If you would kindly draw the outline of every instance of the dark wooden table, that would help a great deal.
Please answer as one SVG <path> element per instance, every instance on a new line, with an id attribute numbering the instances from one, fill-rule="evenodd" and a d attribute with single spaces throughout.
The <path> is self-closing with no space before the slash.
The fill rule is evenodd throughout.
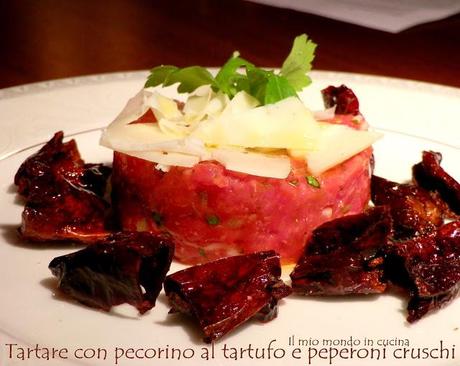
<path id="1" fill-rule="evenodd" d="M 460 15 L 423 25 L 395 34 L 370 29 L 295 11 L 274 8 L 239 0 L 122 0 L 100 1 L 87 0 L 71 1 L 49 0 L 0 0 L 0 88 L 51 79 L 109 72 L 146 69 L 159 64 L 218 66 L 222 64 L 234 50 L 239 50 L 244 57 L 258 64 L 273 67 L 279 66 L 289 50 L 293 38 L 300 33 L 306 33 L 319 45 L 314 69 L 333 70 L 381 75 L 420 80 L 460 87 Z"/>

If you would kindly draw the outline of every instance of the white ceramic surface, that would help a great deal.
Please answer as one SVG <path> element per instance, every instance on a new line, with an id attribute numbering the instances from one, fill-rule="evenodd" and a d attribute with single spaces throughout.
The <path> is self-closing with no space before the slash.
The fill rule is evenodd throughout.
<path id="1" fill-rule="evenodd" d="M 281 302 L 278 317 L 265 325 L 253 320 L 214 345 L 214 359 L 205 360 L 201 357 L 212 348 L 201 342 L 200 335 L 188 321 L 184 327 L 181 317 L 169 315 L 164 295 L 160 295 L 156 308 L 141 317 L 125 305 L 108 314 L 81 306 L 54 294 L 55 283 L 47 267 L 53 257 L 75 251 L 77 247 L 27 245 L 19 242 L 16 235 L 22 209 L 12 184 L 14 174 L 22 161 L 37 149 L 36 145 L 49 139 L 54 132 L 61 129 L 76 139 L 86 162 L 110 162 L 111 152 L 98 146 L 99 129 L 112 120 L 129 97 L 142 87 L 146 72 L 102 75 L 55 81 L 0 90 L 0 169 L 2 173 L 0 180 L 0 365 L 116 365 L 115 348 L 156 349 L 155 357 L 151 359 L 118 359 L 118 365 L 309 365 L 405 365 L 460 365 L 460 300 L 410 326 L 405 321 L 405 299 L 391 294 L 327 299 L 290 297 Z M 420 159 L 422 149 L 431 149 L 444 153 L 443 167 L 456 179 L 460 180 L 460 124 L 460 89 L 403 80 L 330 72 L 313 72 L 314 84 L 301 95 L 315 110 L 321 107 L 320 89 L 328 85 L 345 83 L 354 90 L 360 99 L 362 111 L 373 126 L 385 132 L 385 137 L 375 145 L 376 173 L 390 179 L 401 181 L 410 178 L 410 167 Z M 387 345 L 383 359 L 383 342 L 409 343 L 408 349 L 438 349 L 441 341 L 450 352 L 450 359 L 405 360 L 397 359 L 404 347 Z M 19 347 L 36 346 L 42 347 L 68 348 L 68 360 L 38 361 L 33 351 L 31 359 L 21 360 Z M 78 360 L 73 353 L 80 348 L 99 348 L 108 352 L 106 360 Z M 247 348 L 249 344 L 265 353 L 265 359 L 251 359 L 248 351 L 235 362 L 231 348 Z M 342 355 L 329 360 L 331 352 L 328 340 L 356 341 L 354 357 L 347 351 L 348 345 L 334 346 Z M 371 359 L 370 345 L 364 345 L 365 338 L 374 342 L 374 349 L 380 349 L 380 360 Z M 164 350 L 159 359 L 158 348 L 169 349 L 168 359 Z M 182 358 L 177 360 L 177 349 L 173 355 L 172 348 L 180 349 Z M 325 348 L 324 358 L 320 358 L 320 348 Z M 296 346 L 288 344 L 293 335 Z M 146 356 L 153 356 L 154 350 L 149 350 Z M 267 349 L 270 343 L 276 351 Z M 223 346 L 229 349 L 224 355 Z M 172 270 L 180 267 L 174 263 Z M 308 359 L 316 352 L 316 357 Z"/>

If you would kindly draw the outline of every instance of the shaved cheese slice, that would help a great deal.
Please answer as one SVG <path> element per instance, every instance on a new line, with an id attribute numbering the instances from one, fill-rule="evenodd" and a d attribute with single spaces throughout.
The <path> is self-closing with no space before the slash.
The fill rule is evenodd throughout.
<path id="1" fill-rule="evenodd" d="M 286 155 L 272 155 L 238 150 L 234 149 L 214 149 L 210 152 L 213 159 L 221 163 L 229 170 L 235 171 L 258 176 L 282 179 L 286 178 L 289 174 L 291 169 L 290 160 Z"/>
<path id="2" fill-rule="evenodd" d="M 243 113 L 256 107 L 260 104 L 258 100 L 250 95 L 244 91 L 238 92 L 226 106 L 222 113 L 222 116 L 226 116 Z"/>
<path id="3" fill-rule="evenodd" d="M 178 137 L 165 135 L 159 128 L 157 124 L 134 124 L 130 125 L 112 125 L 104 131 L 101 137 L 100 142 L 101 145 L 117 151 L 145 151 L 153 148 L 160 142 L 170 141 L 178 139 Z"/>
<path id="4" fill-rule="evenodd" d="M 202 141 L 197 139 L 189 138 L 174 140 L 159 142 L 152 146 L 152 151 L 172 152 L 183 153 L 183 154 L 199 156 L 202 160 L 206 160 L 210 158 L 210 153 L 205 147 Z"/>
<path id="5" fill-rule="evenodd" d="M 195 165 L 200 161 L 199 157 L 191 155 L 176 153 L 169 153 L 154 151 L 138 151 L 140 152 L 132 151 L 125 152 L 125 154 L 138 158 L 157 163 L 162 165 L 162 167 L 167 166 L 193 167 Z"/>
<path id="6" fill-rule="evenodd" d="M 324 123 L 320 123 L 321 131 L 318 137 L 317 146 L 315 150 L 293 151 L 292 154 L 297 156 L 304 155 L 309 170 L 312 174 L 317 175 L 341 163 L 369 147 L 376 141 L 383 136 L 380 132 L 371 131 L 357 130 L 347 126 L 343 125 Z"/>
<path id="7" fill-rule="evenodd" d="M 291 171 L 290 156 L 305 159 L 308 167 L 312 174 L 317 175 L 339 164 L 372 145 L 382 135 L 372 131 L 356 130 L 347 126 L 316 121 L 315 116 L 298 98 L 291 97 L 269 105 L 259 106 L 258 100 L 244 92 L 240 92 L 231 100 L 224 94 L 214 92 L 210 86 L 202 86 L 190 95 L 181 109 L 174 99 L 163 96 L 153 89 L 143 89 L 133 98 L 129 100 L 125 108 L 106 129 L 101 136 L 101 145 L 126 154 L 157 163 L 163 170 L 172 166 L 191 167 L 201 161 L 216 160 L 230 170 L 259 176 L 284 179 Z M 150 107 L 153 111 L 158 123 L 131 123 L 143 115 Z M 335 112 L 331 109 L 317 114 L 317 118 L 329 118 Z"/>
<path id="8" fill-rule="evenodd" d="M 184 115 L 185 120 L 189 121 L 193 121 L 202 119 L 206 113 L 206 108 L 211 100 L 212 94 L 212 88 L 208 85 L 204 85 L 195 90 L 195 92 L 189 96 L 185 104 L 183 109 Z"/>
<path id="9" fill-rule="evenodd" d="M 150 107 L 146 102 L 147 99 L 150 98 L 153 93 L 145 89 L 142 89 L 132 98 L 128 100 L 127 104 L 124 108 L 117 116 L 114 120 L 108 127 L 117 126 L 125 125 L 140 118 Z"/>
<path id="10" fill-rule="evenodd" d="M 165 119 L 160 119 L 158 122 L 158 126 L 161 131 L 162 132 L 166 135 L 173 136 L 184 138 L 189 134 L 190 125 L 189 125 L 171 120 Z"/>
<path id="11" fill-rule="evenodd" d="M 333 119 L 335 115 L 336 105 L 333 106 L 324 110 L 314 111 L 313 114 L 316 120 L 320 121 L 324 121 L 328 120 Z"/>
<path id="12" fill-rule="evenodd" d="M 216 117 L 220 115 L 229 102 L 229 97 L 221 92 L 218 92 L 209 102 L 205 110 L 205 115 L 211 117 Z"/>
<path id="13" fill-rule="evenodd" d="M 157 120 L 165 119 L 172 120 L 178 120 L 184 117 L 178 107 L 177 102 L 158 93 L 159 92 L 154 92 L 149 98 L 148 103 L 153 110 Z"/>
<path id="14" fill-rule="evenodd" d="M 131 151 L 137 152 L 146 151 L 169 152 L 175 152 L 198 156 L 204 158 L 210 156 L 202 141 L 192 138 L 172 138 L 164 135 L 155 124 L 134 124 L 111 129 L 105 132 L 100 140 L 100 144 L 113 150 L 126 152 Z"/>
<path id="15" fill-rule="evenodd" d="M 279 102 L 242 111 L 241 113 L 230 113 L 221 115 L 218 119 L 210 119 L 203 121 L 190 135 L 203 140 L 207 145 L 218 146 L 239 146 L 247 148 L 278 148 L 301 149 L 313 149 L 319 133 L 319 127 L 311 112 L 306 108 L 298 98 L 290 97 Z"/>

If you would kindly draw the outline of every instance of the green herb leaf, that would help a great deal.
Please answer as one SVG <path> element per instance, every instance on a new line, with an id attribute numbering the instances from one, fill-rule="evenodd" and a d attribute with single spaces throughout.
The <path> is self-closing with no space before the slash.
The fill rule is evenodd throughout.
<path id="1" fill-rule="evenodd" d="M 264 104 L 271 104 L 292 96 L 297 96 L 296 92 L 289 82 L 285 77 L 277 75 L 272 75 L 268 80 L 265 91 L 265 95 Z"/>
<path id="2" fill-rule="evenodd" d="M 281 69 L 280 74 L 286 78 L 291 86 L 298 92 L 311 83 L 311 79 L 305 74 L 311 70 L 312 65 L 311 65 L 315 55 L 316 44 L 310 40 L 308 38 L 305 34 L 303 34 L 295 38 L 292 49 L 283 64 Z"/>
<path id="3" fill-rule="evenodd" d="M 246 60 L 239 57 L 238 53 L 234 53 L 234 54 L 221 68 L 216 76 L 215 80 L 217 85 L 220 90 L 226 94 L 231 98 L 239 92 L 239 91 L 244 90 L 248 91 L 249 87 L 248 88 L 247 76 L 238 72 L 239 69 L 243 67 L 255 67 L 251 63 Z"/>
<path id="4" fill-rule="evenodd" d="M 174 66 L 162 66 L 152 69 L 147 81 L 145 87 L 155 86 L 161 84 L 168 86 L 179 82 L 178 93 L 187 93 L 192 92 L 199 87 L 203 85 L 209 85 L 207 84 L 215 85 L 215 81 L 213 76 L 206 68 L 199 66 L 192 66 L 180 69 Z"/>
<path id="5" fill-rule="evenodd" d="M 156 212 L 153 212 L 152 215 L 153 220 L 157 226 L 162 226 L 164 222 L 164 218 L 163 217 L 160 213 Z"/>
<path id="6" fill-rule="evenodd" d="M 203 257 L 206 257 L 206 253 L 204 249 L 204 248 L 201 247 L 197 250 L 199 250 L 199 255 Z"/>
<path id="7" fill-rule="evenodd" d="M 249 87 L 247 92 L 254 97 L 259 100 L 259 102 L 263 105 L 265 101 L 266 89 L 269 77 L 274 74 L 274 72 L 265 70 L 255 67 L 247 67 L 247 78 Z"/>
<path id="8" fill-rule="evenodd" d="M 312 82 L 306 74 L 311 70 L 311 63 L 314 57 L 316 45 L 304 34 L 295 38 L 292 48 L 281 69 L 278 74 L 271 70 L 266 70 L 256 67 L 250 62 L 239 56 L 237 52 L 224 64 L 215 77 L 205 68 L 198 66 L 194 66 L 183 68 L 169 65 L 156 67 L 152 69 L 145 86 L 150 87 L 162 84 L 166 87 L 179 82 L 178 93 L 191 92 L 203 85 L 211 85 L 214 91 L 220 91 L 232 98 L 240 91 L 245 91 L 259 100 L 261 104 L 271 104 L 292 96 L 297 96 L 296 92 L 301 90 Z"/>
<path id="9" fill-rule="evenodd" d="M 214 78 L 210 72 L 205 68 L 198 66 L 190 66 L 176 71 L 170 74 L 167 81 L 167 84 L 162 84 L 166 86 L 176 83 L 180 83 L 178 89 L 178 93 L 188 93 L 192 92 L 199 87 L 203 85 L 214 84 L 215 82 Z"/>
<path id="10" fill-rule="evenodd" d="M 208 224 L 214 226 L 219 224 L 220 222 L 219 218 L 215 215 L 208 215 L 206 218 Z"/>
<path id="11" fill-rule="evenodd" d="M 150 74 L 145 84 L 145 87 L 152 87 L 166 82 L 167 84 L 167 81 L 170 75 L 179 69 L 175 66 L 169 65 L 162 65 L 154 68 L 150 70 Z"/>
<path id="12" fill-rule="evenodd" d="M 306 179 L 308 184 L 316 188 L 320 188 L 320 184 L 318 180 L 313 176 L 307 176 Z"/>

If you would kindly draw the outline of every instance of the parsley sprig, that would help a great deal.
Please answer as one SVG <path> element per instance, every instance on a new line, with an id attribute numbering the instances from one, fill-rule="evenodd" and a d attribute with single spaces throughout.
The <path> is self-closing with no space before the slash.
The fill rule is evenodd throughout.
<path id="1" fill-rule="evenodd" d="M 203 85 L 210 85 L 215 92 L 220 91 L 232 98 L 240 91 L 244 91 L 258 99 L 261 104 L 271 104 L 292 96 L 297 96 L 297 92 L 310 84 L 311 80 L 306 74 L 311 70 L 316 44 L 303 34 L 295 38 L 291 51 L 283 63 L 279 72 L 259 68 L 250 62 L 241 57 L 238 52 L 234 52 L 231 58 L 225 63 L 214 77 L 206 68 L 199 66 L 193 66 L 182 68 L 169 65 L 158 66 L 152 69 L 144 87 L 151 87 L 159 85 L 168 86 L 178 83 L 178 93 L 189 93 Z"/>

